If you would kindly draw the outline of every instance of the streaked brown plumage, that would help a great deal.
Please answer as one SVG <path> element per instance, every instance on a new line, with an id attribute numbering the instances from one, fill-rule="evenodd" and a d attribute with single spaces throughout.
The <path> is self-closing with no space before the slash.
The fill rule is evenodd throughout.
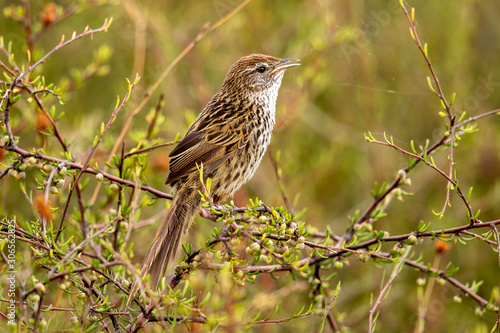
<path id="1" fill-rule="evenodd" d="M 159 281 L 164 274 L 170 259 L 174 257 L 183 233 L 190 226 L 194 214 L 201 208 L 201 199 L 198 192 L 202 190 L 197 165 L 203 165 L 204 178 L 212 178 L 212 194 L 215 202 L 222 201 L 233 195 L 235 191 L 252 177 L 267 149 L 275 121 L 275 106 L 279 88 L 286 68 L 298 65 L 298 59 L 281 59 L 259 54 L 253 54 L 242 58 L 232 65 L 219 92 L 215 94 L 211 100 L 189 128 L 185 136 L 170 154 L 170 171 L 166 182 L 177 190 L 170 210 L 157 232 L 153 242 L 140 267 L 140 274 L 142 278 L 149 272 L 151 276 L 151 286 L 155 290 Z M 127 305 L 139 287 L 136 281 L 132 286 Z"/>

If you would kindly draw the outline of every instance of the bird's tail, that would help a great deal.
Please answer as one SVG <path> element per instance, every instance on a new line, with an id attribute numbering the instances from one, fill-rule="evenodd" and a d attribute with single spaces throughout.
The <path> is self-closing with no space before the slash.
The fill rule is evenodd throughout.
<path id="1" fill-rule="evenodd" d="M 150 272 L 150 284 L 152 289 L 156 290 L 158 284 L 165 272 L 169 262 L 175 255 L 181 239 L 185 230 L 187 230 L 193 219 L 193 215 L 200 208 L 201 202 L 200 195 L 195 190 L 181 188 L 176 194 L 171 207 L 165 218 L 160 226 L 157 230 L 154 240 L 147 253 L 140 267 L 140 275 L 141 279 Z M 136 279 L 131 286 L 129 295 L 126 304 L 127 308 L 138 289 L 140 284 Z"/>

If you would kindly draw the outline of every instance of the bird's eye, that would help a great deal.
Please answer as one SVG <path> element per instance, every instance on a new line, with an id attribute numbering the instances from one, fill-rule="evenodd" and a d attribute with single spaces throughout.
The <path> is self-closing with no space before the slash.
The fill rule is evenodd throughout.
<path id="1" fill-rule="evenodd" d="M 264 73 L 266 71 L 266 67 L 264 66 L 260 66 L 262 67 L 257 68 L 257 71 L 260 73 Z"/>

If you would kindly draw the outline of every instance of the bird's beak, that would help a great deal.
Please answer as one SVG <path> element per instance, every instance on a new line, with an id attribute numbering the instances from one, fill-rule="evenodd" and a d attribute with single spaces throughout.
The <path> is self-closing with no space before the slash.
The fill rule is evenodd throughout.
<path id="1" fill-rule="evenodd" d="M 299 66 L 300 64 L 300 60 L 298 59 L 292 58 L 288 58 L 286 59 L 281 59 L 280 63 L 272 70 L 273 75 L 275 73 L 277 73 L 283 71 L 286 69 L 290 67 Z"/>

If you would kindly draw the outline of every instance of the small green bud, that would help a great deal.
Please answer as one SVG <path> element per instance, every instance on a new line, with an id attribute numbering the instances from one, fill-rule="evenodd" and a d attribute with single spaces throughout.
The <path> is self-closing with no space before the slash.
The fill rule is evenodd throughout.
<path id="1" fill-rule="evenodd" d="M 41 328 L 45 328 L 47 324 L 47 321 L 45 319 L 41 319 L 39 322 L 40 329 Z"/>
<path id="2" fill-rule="evenodd" d="M 65 181 L 64 179 L 60 179 L 57 183 L 56 185 L 58 188 L 62 188 L 64 186 L 65 182 Z"/>
<path id="3" fill-rule="evenodd" d="M 103 174 L 101 173 L 97 173 L 96 175 L 96 179 L 97 181 L 102 182 L 104 178 Z"/>
<path id="4" fill-rule="evenodd" d="M 459 295 L 455 295 L 453 298 L 453 300 L 454 302 L 459 304 L 462 303 L 462 297 Z"/>
<path id="5" fill-rule="evenodd" d="M 358 256 L 359 260 L 363 262 L 364 263 L 365 263 L 369 260 L 370 256 L 370 255 L 366 253 L 362 253 L 364 254 L 361 254 Z"/>
<path id="6" fill-rule="evenodd" d="M 475 308 L 475 315 L 479 316 L 483 316 L 484 312 L 484 309 L 481 307 L 479 306 Z"/>
<path id="7" fill-rule="evenodd" d="M 53 170 L 53 166 L 50 164 L 46 164 L 43 166 L 43 170 L 46 172 L 51 172 Z"/>
<path id="8" fill-rule="evenodd" d="M 303 250 L 305 246 L 305 244 L 303 243 L 300 243 L 296 244 L 295 248 L 298 250 Z"/>
<path id="9" fill-rule="evenodd" d="M 437 283 L 442 286 L 446 284 L 446 279 L 442 278 L 443 277 L 438 277 L 437 279 Z"/>
<path id="10" fill-rule="evenodd" d="M 66 167 L 62 167 L 59 171 L 59 175 L 62 176 L 66 175 L 67 173 L 67 169 Z"/>
<path id="11" fill-rule="evenodd" d="M 259 223 L 265 224 L 266 222 L 267 224 L 267 220 L 266 216 L 262 215 L 261 216 L 260 215 L 258 219 Z"/>
<path id="12" fill-rule="evenodd" d="M 411 245 L 416 245 L 418 242 L 418 238 L 414 235 L 410 235 L 408 238 L 408 243 Z"/>
<path id="13" fill-rule="evenodd" d="M 40 301 L 40 295 L 33 293 L 32 295 L 31 293 L 29 297 L 30 301 L 31 301 L 35 303 Z"/>
<path id="14" fill-rule="evenodd" d="M 255 242 L 250 245 L 251 250 L 255 252 L 260 250 L 261 248 L 259 243 Z"/>
<path id="15" fill-rule="evenodd" d="M 232 238 L 231 238 L 230 242 L 231 246 L 237 247 L 240 243 L 240 240 L 236 237 Z"/>
<path id="16" fill-rule="evenodd" d="M 324 300 L 324 296 L 320 294 L 319 294 L 315 296 L 314 299 L 314 303 L 319 303 L 321 304 Z"/>
<path id="17" fill-rule="evenodd" d="M 23 171 L 21 172 L 19 172 L 17 176 L 17 178 L 18 180 L 25 179 L 26 175 L 27 174 Z"/>
<path id="18" fill-rule="evenodd" d="M 95 322 L 99 320 L 99 316 L 95 315 L 90 315 L 86 318 L 91 322 Z"/>
<path id="19" fill-rule="evenodd" d="M 334 264 L 334 268 L 339 269 L 341 269 L 343 266 L 343 262 L 339 261 L 335 261 Z"/>
<path id="20" fill-rule="evenodd" d="M 51 186 L 49 189 L 50 193 L 53 194 L 58 194 L 59 192 L 56 186 Z"/>
<path id="21" fill-rule="evenodd" d="M 423 276 L 421 276 L 417 278 L 416 282 L 418 286 L 424 286 L 426 283 L 426 278 Z"/>
<path id="22" fill-rule="evenodd" d="M 40 292 L 44 293 L 46 292 L 46 288 L 44 284 L 40 282 L 39 282 L 35 284 L 35 289 Z"/>
<path id="23" fill-rule="evenodd" d="M 324 316 L 325 312 L 325 309 L 321 308 L 319 308 L 315 310 L 314 313 L 316 315 L 321 317 Z"/>
<path id="24" fill-rule="evenodd" d="M 25 171 L 27 167 L 27 165 L 25 164 L 21 164 L 18 166 L 18 170 L 21 171 Z"/>
<path id="25" fill-rule="evenodd" d="M 8 173 L 9 175 L 10 176 L 17 179 L 18 175 L 18 171 L 14 169 L 9 169 Z"/>
<path id="26" fill-rule="evenodd" d="M 130 284 L 129 280 L 125 279 L 124 278 L 121 282 L 123 287 L 127 288 L 131 285 Z"/>
<path id="27" fill-rule="evenodd" d="M 119 187 L 117 184 L 113 183 L 108 187 L 113 191 L 118 191 Z"/>

